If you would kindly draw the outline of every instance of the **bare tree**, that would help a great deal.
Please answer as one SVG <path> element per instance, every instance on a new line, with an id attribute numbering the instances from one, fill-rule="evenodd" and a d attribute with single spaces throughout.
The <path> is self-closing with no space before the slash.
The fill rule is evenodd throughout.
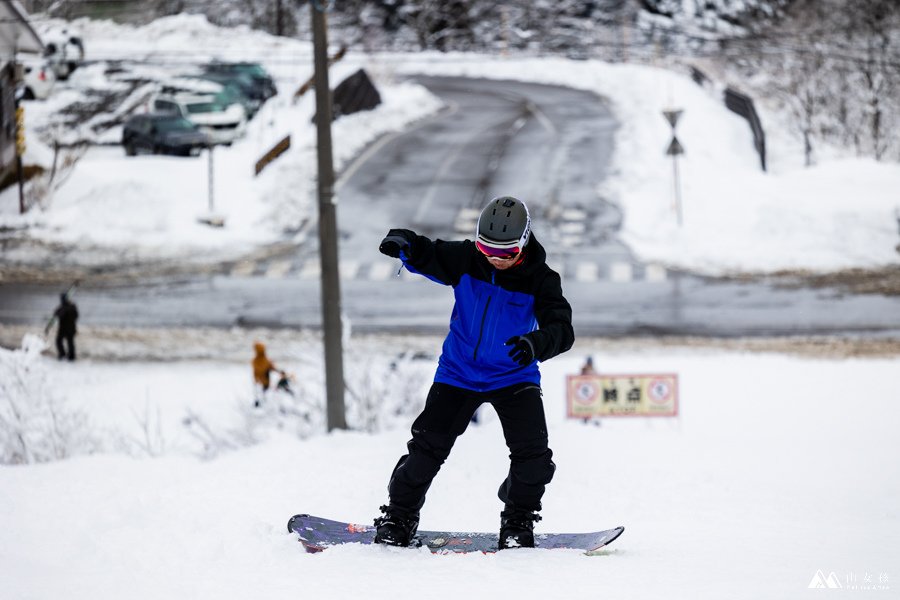
<path id="1" fill-rule="evenodd" d="M 898 150 L 896 136 L 887 135 L 900 118 L 900 106 L 896 100 L 898 72 L 900 61 L 900 4 L 892 0 L 864 0 L 848 3 L 837 0 L 797 0 L 785 11 L 785 18 L 753 33 L 740 47 L 745 54 L 738 59 L 750 73 L 754 70 L 768 74 L 761 92 L 772 91 L 784 101 L 796 118 L 796 125 L 803 138 L 807 165 L 812 164 L 816 138 L 838 145 L 851 145 L 860 154 L 881 160 L 893 150 Z"/>
<path id="2" fill-rule="evenodd" d="M 890 125 L 897 121 L 896 106 L 890 106 L 897 89 L 896 82 L 897 66 L 900 61 L 900 40 L 897 35 L 900 30 L 900 4 L 893 0 L 859 0 L 848 4 L 851 48 L 856 59 L 869 142 L 869 150 L 876 160 L 881 160 L 888 150 L 887 135 Z"/>

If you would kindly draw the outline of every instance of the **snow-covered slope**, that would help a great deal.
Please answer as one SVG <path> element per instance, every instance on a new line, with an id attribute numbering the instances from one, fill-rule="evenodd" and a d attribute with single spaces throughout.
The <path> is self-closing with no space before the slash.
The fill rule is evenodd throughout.
<path id="1" fill-rule="evenodd" d="M 272 431 L 263 443 L 204 462 L 173 447 L 161 457 L 144 459 L 109 453 L 26 467 L 0 467 L 0 524 L 5 540 L 0 549 L 0 579 L 9 598 L 290 598 L 305 597 L 394 599 L 399 595 L 541 598 L 586 597 L 798 598 L 819 570 L 835 574 L 844 586 L 883 585 L 893 589 L 865 592 L 885 598 L 896 590 L 896 557 L 900 552 L 898 409 L 895 398 L 900 379 L 896 358 L 845 361 L 682 349 L 604 350 L 584 347 L 542 365 L 551 444 L 558 470 L 546 493 L 541 530 L 571 531 L 625 525 L 626 532 L 603 556 L 587 557 L 571 551 L 518 550 L 494 555 L 434 556 L 424 551 L 363 547 L 338 548 L 308 556 L 284 527 L 291 514 L 305 512 L 360 522 L 370 521 L 386 498 L 387 477 L 408 438 L 409 415 L 392 421 L 392 427 L 375 434 L 339 432 L 303 440 Z M 59 390 L 111 430 L 135 431 L 128 409 L 141 413 L 147 401 L 165 407 L 164 437 L 177 438 L 179 407 L 190 406 L 214 422 L 232 419 L 249 367 L 244 364 L 188 363 L 166 372 L 165 365 L 134 365 L 119 369 L 87 363 L 72 366 L 42 363 Z M 497 419 L 490 411 L 461 438 L 432 488 L 422 516 L 422 527 L 485 530 L 497 528 L 500 505 L 494 494 L 507 469 L 507 453 Z M 681 416 L 675 420 L 607 419 L 598 427 L 564 419 L 564 376 L 576 371 L 589 350 L 601 372 L 678 372 L 681 384 Z M 233 381 L 231 394 L 212 381 Z"/>

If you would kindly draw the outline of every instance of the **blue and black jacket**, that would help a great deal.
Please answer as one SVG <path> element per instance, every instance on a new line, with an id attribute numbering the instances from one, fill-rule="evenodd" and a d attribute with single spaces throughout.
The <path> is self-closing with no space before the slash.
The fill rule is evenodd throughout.
<path id="1" fill-rule="evenodd" d="M 510 347 L 503 345 L 511 336 L 526 335 L 534 348 L 537 361 L 544 361 L 570 349 L 574 341 L 570 306 L 562 293 L 560 276 L 546 264 L 546 252 L 532 234 L 526 246 L 522 263 L 505 270 L 494 269 L 471 240 L 453 241 L 431 240 L 407 230 L 391 230 L 403 233 L 411 242 L 408 253 L 401 256 L 406 269 L 454 289 L 455 303 L 451 316 L 449 333 L 444 343 L 434 381 L 477 391 L 489 391 L 520 383 L 540 384 L 540 374 L 536 360 L 523 367 L 512 360 L 508 354 Z"/>

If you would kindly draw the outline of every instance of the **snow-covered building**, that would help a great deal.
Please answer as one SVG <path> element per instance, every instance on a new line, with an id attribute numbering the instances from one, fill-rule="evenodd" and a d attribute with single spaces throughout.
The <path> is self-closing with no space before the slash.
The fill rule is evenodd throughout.
<path id="1" fill-rule="evenodd" d="M 16 54 L 21 51 L 41 54 L 44 48 L 40 38 L 30 24 L 27 12 L 17 0 L 1 0 L 0 5 L 0 188 L 14 170 L 16 153 L 15 142 L 15 128 Z"/>

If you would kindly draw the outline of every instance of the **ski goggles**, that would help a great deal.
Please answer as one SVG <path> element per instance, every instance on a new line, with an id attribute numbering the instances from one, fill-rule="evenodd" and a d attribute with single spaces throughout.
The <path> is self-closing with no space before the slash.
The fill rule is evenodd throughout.
<path id="1" fill-rule="evenodd" d="M 498 248 L 486 245 L 480 241 L 476 241 L 476 247 L 482 254 L 489 258 L 501 260 L 511 260 L 517 257 L 520 253 L 521 249 L 518 245 L 510 248 Z"/>

